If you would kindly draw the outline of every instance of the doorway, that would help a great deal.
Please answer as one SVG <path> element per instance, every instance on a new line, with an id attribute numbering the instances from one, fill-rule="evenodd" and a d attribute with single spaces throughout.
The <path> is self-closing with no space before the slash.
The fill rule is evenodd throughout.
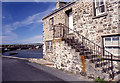
<path id="1" fill-rule="evenodd" d="M 73 18 L 72 9 L 68 10 L 66 12 L 66 24 L 69 29 L 68 32 L 68 34 L 73 33 Z"/>
<path id="2" fill-rule="evenodd" d="M 73 33 L 73 19 L 72 12 L 73 11 L 69 12 L 68 18 L 69 22 L 69 33 Z"/>

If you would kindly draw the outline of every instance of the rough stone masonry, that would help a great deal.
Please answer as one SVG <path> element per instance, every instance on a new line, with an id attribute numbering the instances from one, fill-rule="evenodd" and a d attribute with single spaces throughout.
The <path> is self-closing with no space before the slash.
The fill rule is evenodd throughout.
<path id="1" fill-rule="evenodd" d="M 100 46 L 102 46 L 102 36 L 109 35 L 113 35 L 120 34 L 120 19 L 119 21 L 120 12 L 117 10 L 120 10 L 120 1 L 116 0 L 105 0 L 105 13 L 101 15 L 95 16 L 94 15 L 94 6 L 92 1 L 90 2 L 89 2 L 82 0 L 83 1 L 78 1 L 70 5 L 64 4 L 64 6 L 60 8 L 57 8 L 57 10 L 53 11 L 53 14 L 51 14 L 43 18 L 43 50 L 44 58 L 47 60 L 53 61 L 56 68 L 65 70 L 70 72 L 79 73 L 81 72 L 81 68 L 82 68 L 80 56 L 78 56 L 77 52 L 69 46 L 66 45 L 65 42 L 58 38 L 59 39 L 54 39 L 53 36 L 53 30 L 50 30 L 50 19 L 53 18 L 54 18 L 54 25 L 61 23 L 65 25 L 67 25 L 66 20 L 66 11 L 72 9 L 73 20 L 73 24 L 74 30 L 78 31 L 81 35 L 83 35 L 92 41 Z M 108 79 L 108 75 L 104 74 L 104 76 L 101 75 L 103 75 L 101 71 L 98 69 L 99 70 L 95 70 L 92 65 L 88 65 L 89 63 L 86 59 L 86 71 L 94 71 L 92 72 L 88 72 L 89 76 L 92 76 L 94 72 L 94 74 L 96 78 L 99 73 L 101 77 L 106 77 L 106 81 Z M 46 49 L 46 41 L 49 41 L 52 40 L 52 45 L 53 49 L 51 52 L 47 52 Z"/>

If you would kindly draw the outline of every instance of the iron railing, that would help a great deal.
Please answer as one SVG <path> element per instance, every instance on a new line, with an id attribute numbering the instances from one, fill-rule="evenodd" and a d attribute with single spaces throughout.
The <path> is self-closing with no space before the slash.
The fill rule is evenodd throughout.
<path id="1" fill-rule="evenodd" d="M 63 38 L 64 39 L 68 37 L 69 35 L 68 34 L 69 30 L 72 30 L 75 36 L 76 37 L 80 40 L 78 41 L 81 42 L 82 46 L 84 46 L 89 49 L 89 51 L 93 52 L 90 54 L 92 57 L 92 61 L 95 61 L 96 59 L 96 57 L 93 57 L 93 55 L 97 55 L 98 58 L 97 59 L 101 61 L 98 62 L 100 63 L 95 66 L 97 67 L 102 66 L 100 67 L 104 66 L 103 72 L 104 71 L 105 71 L 109 70 L 110 72 L 109 71 L 110 78 L 114 79 L 113 64 L 113 54 L 112 54 L 106 50 L 90 40 L 84 36 L 79 33 L 80 32 L 71 29 L 64 25 L 65 24 L 60 23 L 56 25 L 54 25 L 53 34 L 53 38 Z M 83 49 L 83 54 L 86 55 L 84 51 Z"/>

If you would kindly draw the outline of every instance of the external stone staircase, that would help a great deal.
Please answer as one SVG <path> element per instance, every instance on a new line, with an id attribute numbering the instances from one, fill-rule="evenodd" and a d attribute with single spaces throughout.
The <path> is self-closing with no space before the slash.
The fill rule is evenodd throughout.
<path id="1" fill-rule="evenodd" d="M 56 51 L 54 51 L 59 53 L 55 53 L 54 56 L 55 58 L 59 56 L 59 59 L 56 59 L 54 60 L 57 66 L 59 64 L 58 68 L 60 65 L 62 69 L 62 65 L 63 66 L 65 70 L 67 68 L 70 72 L 73 68 L 73 72 L 79 70 L 77 71 L 81 71 L 80 74 L 86 77 L 95 79 L 96 78 L 98 77 L 103 78 L 106 80 L 110 80 L 116 79 L 114 80 L 119 80 L 120 70 L 119 66 L 115 63 L 114 58 L 114 57 L 110 52 L 106 51 L 103 52 L 104 49 L 100 47 L 100 46 L 93 42 L 88 39 L 79 33 L 79 32 L 72 30 L 74 32 L 71 34 L 68 33 L 70 29 L 66 26 L 64 24 L 58 23 L 60 24 L 54 25 L 53 34 L 53 38 L 61 38 L 62 40 L 62 42 L 64 42 L 62 47 L 65 47 L 62 49 L 60 48 L 56 49 Z M 72 67 L 76 65 L 78 65 L 78 67 Z M 66 64 L 69 64 L 70 62 L 71 64 L 66 66 Z M 57 50 L 63 50 L 60 52 Z M 56 60 L 60 60 L 56 62 Z M 76 61 L 76 63 L 74 64 L 74 62 Z M 70 48 L 71 49 L 68 49 L 66 48 Z M 76 57 L 78 57 L 75 59 L 74 58 Z M 66 46 L 66 47 L 64 46 L 65 44 Z M 66 53 L 68 51 L 70 52 Z M 81 69 L 79 68 L 80 66 L 81 68 Z M 73 50 L 73 55 L 72 53 Z M 69 57 L 74 57 L 72 58 Z M 77 61 L 76 59 L 78 59 Z M 120 61 L 119 59 L 118 61 Z M 64 58 L 65 57 L 67 58 Z M 69 60 L 66 60 L 67 59 Z"/>
<path id="2" fill-rule="evenodd" d="M 85 66 L 86 68 L 85 73 L 87 74 L 80 74 L 86 76 L 89 78 L 93 78 L 94 79 L 98 77 L 103 78 L 106 80 L 112 79 L 116 78 L 114 79 L 118 80 L 118 74 L 120 74 L 120 70 L 114 67 L 116 66 L 112 65 L 110 60 L 106 60 L 106 58 L 110 58 L 112 56 L 106 56 L 108 55 L 104 56 L 106 55 L 102 56 L 98 55 L 96 51 L 96 55 L 92 49 L 88 49 L 90 48 L 87 46 L 86 46 L 74 36 L 71 37 L 63 38 L 62 37 L 62 41 L 63 41 L 69 45 L 67 46 L 71 46 L 72 50 L 75 50 L 76 54 L 77 52 L 79 56 L 84 56 L 85 60 Z"/>

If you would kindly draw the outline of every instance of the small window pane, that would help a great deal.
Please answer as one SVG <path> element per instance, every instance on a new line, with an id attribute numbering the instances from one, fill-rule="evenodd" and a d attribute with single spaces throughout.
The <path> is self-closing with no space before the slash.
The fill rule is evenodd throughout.
<path id="1" fill-rule="evenodd" d="M 111 41 L 111 38 L 105 38 L 105 41 Z"/>
<path id="2" fill-rule="evenodd" d="M 99 1 L 97 0 L 96 1 L 96 7 L 100 6 L 99 5 Z"/>
<path id="3" fill-rule="evenodd" d="M 49 45 L 51 45 L 51 42 L 49 40 Z"/>
<path id="4" fill-rule="evenodd" d="M 49 47 L 49 46 L 47 46 L 46 48 L 48 51 Z"/>
<path id="5" fill-rule="evenodd" d="M 52 41 L 46 41 L 46 50 L 48 51 L 52 51 Z"/>
<path id="6" fill-rule="evenodd" d="M 104 4 L 103 0 L 100 0 L 100 5 L 103 5 Z"/>
<path id="7" fill-rule="evenodd" d="M 50 19 L 50 24 L 53 25 L 53 18 Z"/>
<path id="8" fill-rule="evenodd" d="M 50 48 L 51 52 L 52 50 L 52 45 Z"/>
<path id="9" fill-rule="evenodd" d="M 118 47 L 113 47 L 114 49 L 118 49 Z"/>
<path id="10" fill-rule="evenodd" d="M 54 21 L 54 19 L 52 17 L 50 20 L 50 29 L 53 29 Z"/>
<path id="11" fill-rule="evenodd" d="M 112 49 L 112 47 L 105 47 L 108 49 Z"/>
<path id="12" fill-rule="evenodd" d="M 96 13 L 99 14 L 99 8 L 96 8 Z"/>
<path id="13" fill-rule="evenodd" d="M 46 45 L 49 46 L 49 42 L 46 42 Z"/>
<path id="14" fill-rule="evenodd" d="M 112 40 L 114 41 L 118 41 L 119 39 L 119 37 L 113 37 Z"/>
<path id="15" fill-rule="evenodd" d="M 105 11 L 105 10 L 104 6 L 101 6 L 100 9 L 100 13 L 106 12 Z"/>

